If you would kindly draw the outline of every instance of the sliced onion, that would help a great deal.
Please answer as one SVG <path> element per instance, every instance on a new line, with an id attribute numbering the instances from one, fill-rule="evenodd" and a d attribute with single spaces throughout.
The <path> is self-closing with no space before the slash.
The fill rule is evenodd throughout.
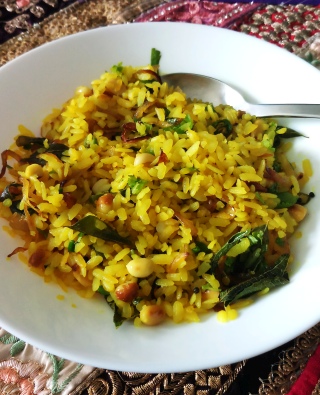
<path id="1" fill-rule="evenodd" d="M 18 161 L 18 163 L 21 159 L 20 155 L 11 150 L 6 150 L 1 153 L 2 165 L 2 169 L 0 173 L 0 177 L 1 179 L 4 175 L 6 171 L 7 167 L 7 162 L 9 157 L 11 157 Z"/>
<path id="2" fill-rule="evenodd" d="M 191 230 L 191 234 L 193 237 L 197 236 L 198 232 L 197 228 L 194 225 L 192 221 L 186 218 L 179 212 L 175 211 L 174 214 L 175 216 L 183 225 Z"/>
<path id="3" fill-rule="evenodd" d="M 161 150 L 159 157 L 159 159 L 158 163 L 165 163 L 169 162 L 169 160 L 166 154 Z"/>
<path id="4" fill-rule="evenodd" d="M 154 80 L 159 81 L 157 82 L 162 83 L 161 78 L 157 73 L 152 70 L 146 69 L 141 69 L 136 72 L 136 75 L 139 80 L 147 82 L 147 81 Z M 143 78 L 143 77 L 147 77 L 148 78 Z"/>
<path id="5" fill-rule="evenodd" d="M 130 122 L 125 124 L 124 123 L 121 136 L 121 140 L 126 143 L 133 142 L 138 142 L 149 138 L 149 136 L 148 135 L 144 136 L 134 137 L 133 138 L 129 137 L 132 133 L 137 131 L 136 128 L 136 126 L 134 122 Z"/>
<path id="6" fill-rule="evenodd" d="M 9 254 L 6 256 L 9 258 L 16 254 L 20 252 L 24 252 L 28 249 L 24 247 L 18 247 L 16 248 Z"/>

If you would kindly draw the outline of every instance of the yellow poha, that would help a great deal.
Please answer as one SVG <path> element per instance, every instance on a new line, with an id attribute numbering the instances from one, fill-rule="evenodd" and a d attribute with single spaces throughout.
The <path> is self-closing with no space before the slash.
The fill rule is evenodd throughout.
<path id="1" fill-rule="evenodd" d="M 288 281 L 287 264 L 292 260 L 288 239 L 307 213 L 304 203 L 311 197 L 301 192 L 312 172 L 309 162 L 305 161 L 302 173 L 285 157 L 289 146 L 284 139 L 290 131 L 277 125 L 273 120 L 260 119 L 226 105 L 214 107 L 210 104 L 188 99 L 181 90 L 162 84 L 156 66 L 138 68 L 119 64 L 92 82 L 91 87 L 79 87 L 72 98 L 45 118 L 41 128 L 42 137 L 38 137 L 21 125 L 14 146 L 2 153 L 3 165 L 0 182 L 1 196 L 0 215 L 8 220 L 11 233 L 20 236 L 25 243 L 11 254 L 25 251 L 29 267 L 48 281 L 54 281 L 66 289 L 72 287 L 86 298 L 101 293 L 115 311 L 115 324 L 120 325 L 124 319 L 134 319 L 135 324 L 157 325 L 169 317 L 176 323 L 186 321 L 197 322 L 201 314 L 215 310 L 222 321 L 234 319 L 242 298 L 254 292 L 266 293 L 268 278 L 280 286 Z"/>

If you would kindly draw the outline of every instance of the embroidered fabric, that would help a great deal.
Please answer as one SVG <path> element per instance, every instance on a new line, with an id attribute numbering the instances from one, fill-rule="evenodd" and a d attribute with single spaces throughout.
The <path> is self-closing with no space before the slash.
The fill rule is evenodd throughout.
<path id="1" fill-rule="evenodd" d="M 94 371 L 94 368 L 62 359 L 51 354 L 37 349 L 0 328 L 0 393 L 4 395 L 22 394 L 25 395 L 48 395 L 55 394 L 68 395 L 90 374 Z"/>

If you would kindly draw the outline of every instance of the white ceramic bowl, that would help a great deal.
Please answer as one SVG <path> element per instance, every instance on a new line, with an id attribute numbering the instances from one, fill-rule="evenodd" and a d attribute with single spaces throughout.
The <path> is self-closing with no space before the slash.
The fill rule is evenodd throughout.
<path id="1" fill-rule="evenodd" d="M 292 243 L 296 258 L 295 269 L 289 285 L 277 289 L 241 311 L 238 319 L 226 324 L 218 323 L 215 314 L 207 316 L 198 324 L 168 324 L 157 327 L 136 329 L 130 322 L 115 330 L 112 320 L 112 313 L 102 298 L 90 300 L 82 299 L 70 290 L 62 302 L 55 297 L 63 292 L 55 284 L 46 284 L 15 257 L 9 260 L 5 257 L 20 243 L 1 231 L 0 272 L 0 325 L 15 335 L 44 350 L 62 357 L 94 366 L 116 370 L 142 372 L 177 372 L 209 368 L 239 361 L 267 351 L 292 339 L 320 321 L 320 311 L 316 304 L 320 298 L 320 266 L 318 262 L 320 254 L 320 212 L 318 208 L 320 177 L 319 155 L 320 149 L 320 120 L 283 119 L 282 123 L 308 135 L 310 139 L 296 139 L 291 154 L 298 166 L 305 157 L 312 159 L 314 175 L 308 187 L 317 195 L 309 205 L 310 214 L 301 228 L 304 237 Z M 287 102 L 320 103 L 320 72 L 304 61 L 276 46 L 240 33 L 212 27 L 191 24 L 162 22 L 111 26 L 81 33 L 55 41 L 32 51 L 3 66 L 0 70 L 0 151 L 8 148 L 17 132 L 17 124 L 23 124 L 37 133 L 42 120 L 54 107 L 59 107 L 71 96 L 78 85 L 87 85 L 114 64 L 144 65 L 149 63 L 151 47 L 161 50 L 161 69 L 163 73 L 183 71 L 209 75 L 225 81 L 237 88 L 250 100 L 257 102 L 283 103 Z"/>

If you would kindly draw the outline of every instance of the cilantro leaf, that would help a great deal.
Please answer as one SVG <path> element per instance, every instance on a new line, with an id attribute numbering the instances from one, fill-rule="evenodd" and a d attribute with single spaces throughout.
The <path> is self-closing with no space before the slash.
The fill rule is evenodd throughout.
<path id="1" fill-rule="evenodd" d="M 142 179 L 138 177 L 138 178 L 134 176 L 129 176 L 128 183 L 128 185 L 131 189 L 132 194 L 137 194 L 145 187 L 148 182 L 148 181 Z"/>

